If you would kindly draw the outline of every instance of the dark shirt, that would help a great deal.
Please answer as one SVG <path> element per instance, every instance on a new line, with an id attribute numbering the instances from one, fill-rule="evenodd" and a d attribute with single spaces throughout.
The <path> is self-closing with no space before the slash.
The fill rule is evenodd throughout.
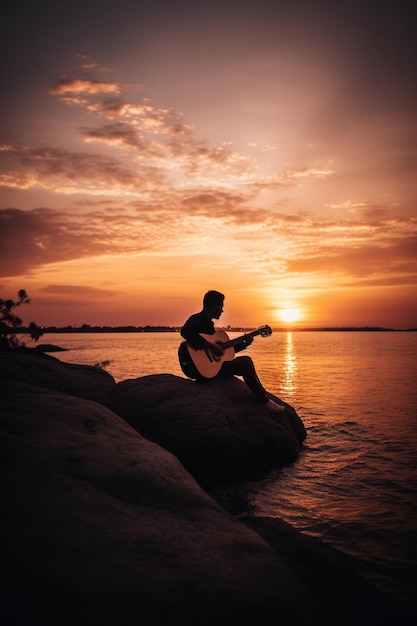
<path id="1" fill-rule="evenodd" d="M 201 312 L 191 315 L 184 325 L 181 330 L 181 335 L 194 349 L 202 349 L 205 343 L 205 340 L 200 333 L 211 335 L 215 332 L 213 321 L 209 318 L 205 312 L 201 310 Z"/>
<path id="2" fill-rule="evenodd" d="M 201 312 L 191 315 L 185 323 L 181 330 L 181 336 L 195 349 L 203 349 L 206 339 L 200 335 L 202 333 L 208 335 L 213 335 L 215 332 L 214 323 L 203 310 Z M 246 344 L 242 341 L 234 346 L 235 352 L 239 352 L 247 348 Z"/>

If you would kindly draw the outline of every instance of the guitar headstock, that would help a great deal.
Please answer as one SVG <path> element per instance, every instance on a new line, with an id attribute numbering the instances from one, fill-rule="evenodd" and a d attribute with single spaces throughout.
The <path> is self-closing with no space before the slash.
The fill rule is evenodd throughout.
<path id="1" fill-rule="evenodd" d="M 267 325 L 263 325 L 265 326 L 260 326 L 258 329 L 259 333 L 262 337 L 266 337 L 271 335 L 272 333 L 272 329 Z"/>

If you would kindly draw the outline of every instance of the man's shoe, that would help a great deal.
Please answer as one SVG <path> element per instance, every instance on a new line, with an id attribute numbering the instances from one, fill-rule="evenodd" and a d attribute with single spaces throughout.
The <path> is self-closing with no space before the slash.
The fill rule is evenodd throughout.
<path id="1" fill-rule="evenodd" d="M 268 402 L 264 405 L 267 410 L 273 413 L 282 413 L 285 411 L 285 407 L 282 405 L 278 404 L 272 400 L 268 398 Z"/>

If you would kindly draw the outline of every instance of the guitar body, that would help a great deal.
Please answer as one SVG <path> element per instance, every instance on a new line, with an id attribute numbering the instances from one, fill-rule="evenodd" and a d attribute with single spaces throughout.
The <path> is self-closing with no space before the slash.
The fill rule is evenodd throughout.
<path id="1" fill-rule="evenodd" d="M 224 361 L 229 360 L 233 360 L 235 356 L 235 351 L 233 347 L 226 348 L 222 356 L 215 355 L 208 349 L 202 349 L 198 350 L 191 347 L 188 342 L 183 341 L 180 346 L 179 351 L 180 364 L 185 374 L 191 378 L 196 378 L 199 376 L 205 378 L 213 378 L 218 374 Z M 213 335 L 208 335 L 201 333 L 201 336 L 213 343 L 224 343 L 230 341 L 227 333 L 221 330 L 217 330 Z"/>
<path id="2" fill-rule="evenodd" d="M 178 353 L 180 365 L 183 372 L 186 376 L 192 379 L 203 378 L 209 379 L 215 377 L 219 372 L 224 362 L 233 360 L 235 357 L 235 350 L 233 346 L 239 343 L 247 336 L 254 336 L 260 334 L 264 336 L 270 335 L 272 331 L 268 326 L 264 326 L 241 337 L 230 340 L 226 332 L 222 330 L 217 330 L 213 335 L 200 334 L 203 338 L 212 343 L 221 343 L 225 352 L 220 356 L 214 355 L 209 349 L 205 348 L 197 350 L 192 347 L 187 341 L 183 341 L 179 347 Z"/>

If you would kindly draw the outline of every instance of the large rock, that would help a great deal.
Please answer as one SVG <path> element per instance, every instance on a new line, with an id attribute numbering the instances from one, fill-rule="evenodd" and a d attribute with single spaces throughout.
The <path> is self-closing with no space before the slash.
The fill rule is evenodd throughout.
<path id="1" fill-rule="evenodd" d="M 206 495 L 173 455 L 145 439 L 111 411 L 95 403 L 21 383 L 3 382 L 0 386 L 2 475 L 4 483 L 1 527 L 2 580 L 6 585 L 8 605 L 30 625 L 82 624 L 88 626 L 126 624 L 224 624 L 250 616 L 263 621 L 273 612 L 288 624 L 315 624 L 314 600 L 300 579 L 280 559 L 276 551 L 251 530 L 243 526 Z"/>
<path id="2" fill-rule="evenodd" d="M 304 426 L 293 408 L 287 405 L 284 414 L 273 415 L 257 402 L 245 384 L 236 378 L 219 378 L 203 384 L 168 374 L 147 376 L 118 383 L 113 391 L 110 406 L 141 434 L 175 454 L 199 482 L 207 483 L 252 477 L 268 469 L 285 465 L 294 461 L 298 456 L 301 444 L 307 435 Z"/>
<path id="3" fill-rule="evenodd" d="M 14 350 L 0 351 L 0 381 L 20 381 L 73 395 L 78 397 L 92 400 L 106 405 L 112 391 L 116 384 L 112 376 L 107 372 L 98 367 L 65 363 L 34 349 L 23 349 L 22 351 Z"/>
<path id="4" fill-rule="evenodd" d="M 40 361 L 37 374 L 31 357 L 25 362 L 10 354 L 1 360 L 3 380 L 0 384 L 0 452 L 2 481 L 0 534 L 2 615 L 4 623 L 13 626 L 134 626 L 212 626 L 243 622 L 278 623 L 287 626 L 388 626 L 408 623 L 394 604 L 359 577 L 350 559 L 276 520 L 245 517 L 244 524 L 213 501 L 194 480 L 175 456 L 142 436 L 113 411 L 81 396 L 88 395 L 87 387 L 100 381 L 88 367 L 63 368 L 52 360 L 45 368 Z M 243 388 L 231 380 L 233 393 L 239 396 Z M 208 425 L 213 413 L 203 411 Z M 107 377 L 102 392 L 107 398 Z"/>
<path id="5" fill-rule="evenodd" d="M 415 623 L 415 617 L 409 618 L 392 602 L 383 593 L 372 586 L 357 574 L 360 565 L 354 559 L 332 547 L 312 537 L 302 534 L 283 521 L 277 518 L 252 517 L 248 516 L 241 519 L 243 523 L 254 530 L 276 549 L 280 557 L 304 582 L 314 597 L 316 604 L 315 615 L 322 626 L 340 626 L 349 624 L 357 626 L 361 624 L 369 626 L 410 626 Z"/>

